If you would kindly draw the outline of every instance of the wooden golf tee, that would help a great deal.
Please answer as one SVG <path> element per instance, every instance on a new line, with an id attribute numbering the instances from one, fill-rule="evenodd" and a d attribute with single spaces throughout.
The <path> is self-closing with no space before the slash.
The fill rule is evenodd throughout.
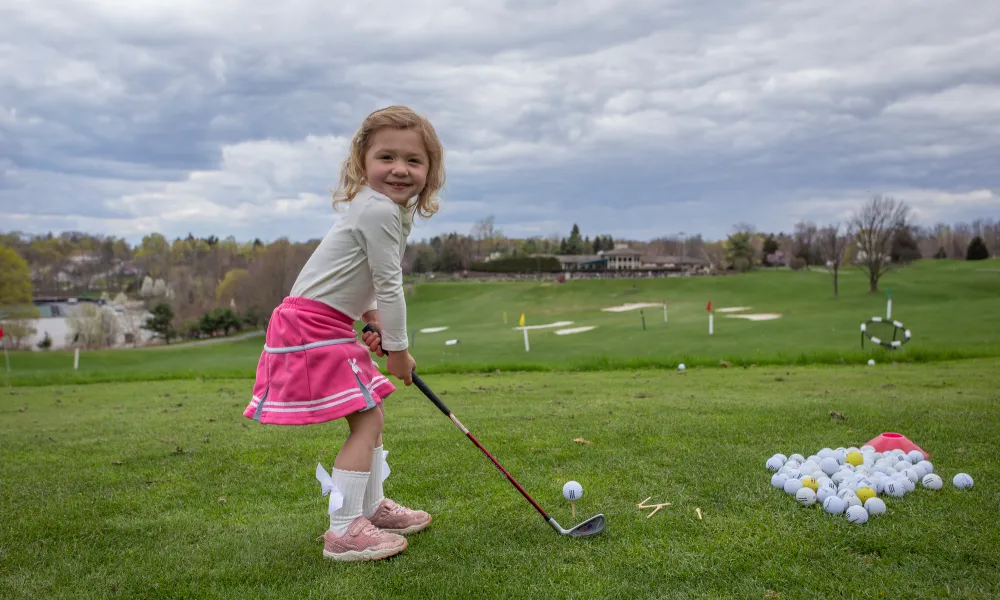
<path id="1" fill-rule="evenodd" d="M 571 505 L 571 510 L 572 518 L 576 519 L 575 518 L 575 502 L 572 502 Z"/>

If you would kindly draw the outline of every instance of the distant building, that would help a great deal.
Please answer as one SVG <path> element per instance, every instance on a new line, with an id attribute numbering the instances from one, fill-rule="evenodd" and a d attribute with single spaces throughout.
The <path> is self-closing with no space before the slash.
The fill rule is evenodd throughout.
<path id="1" fill-rule="evenodd" d="M 33 323 L 36 332 L 27 339 L 26 344 L 31 350 L 37 350 L 40 342 L 48 335 L 52 343 L 51 350 L 63 349 L 85 344 L 77 336 L 69 321 L 85 303 L 96 306 L 102 317 L 107 320 L 106 333 L 102 333 L 99 328 L 90 335 L 103 335 L 105 340 L 110 339 L 110 348 L 147 344 L 156 337 L 154 333 L 142 328 L 143 323 L 152 315 L 142 307 L 141 303 L 131 303 L 125 306 L 113 303 L 91 302 L 80 302 L 74 299 L 66 301 L 35 301 L 42 316 Z"/>
<path id="2" fill-rule="evenodd" d="M 710 266 L 708 262 L 699 258 L 656 255 L 644 255 L 640 251 L 630 248 L 625 243 L 617 243 L 615 249 L 599 252 L 595 255 L 560 255 L 556 256 L 565 271 L 689 271 Z"/>

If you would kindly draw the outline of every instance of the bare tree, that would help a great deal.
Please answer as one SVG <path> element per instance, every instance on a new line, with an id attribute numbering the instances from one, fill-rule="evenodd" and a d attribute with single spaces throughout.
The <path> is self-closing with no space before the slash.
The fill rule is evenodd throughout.
<path id="1" fill-rule="evenodd" d="M 833 277 L 834 294 L 836 298 L 839 294 L 838 280 L 840 267 L 847 262 L 846 254 L 854 235 L 850 225 L 847 226 L 845 231 L 841 233 L 841 223 L 838 222 L 822 229 L 817 234 L 816 241 L 821 255 Z"/>
<path id="2" fill-rule="evenodd" d="M 490 254 L 495 248 L 496 240 L 502 236 L 501 232 L 495 228 L 495 219 L 494 215 L 490 215 L 475 223 L 472 230 L 472 236 L 477 241 L 476 250 L 476 259 L 481 260 Z"/>
<path id="3" fill-rule="evenodd" d="M 725 250 L 722 242 L 713 242 L 709 243 L 704 243 L 701 248 L 701 256 L 709 263 L 709 267 L 714 270 L 723 268 L 725 259 Z"/>
<path id="4" fill-rule="evenodd" d="M 815 242 L 817 234 L 817 226 L 812 221 L 801 221 L 795 225 L 792 241 L 792 256 L 800 258 L 804 261 L 807 266 L 816 262 L 816 254 Z"/>
<path id="5" fill-rule="evenodd" d="M 951 227 L 950 236 L 950 247 L 946 248 L 950 257 L 960 260 L 964 259 L 966 255 L 966 251 L 973 236 L 972 229 L 968 223 L 958 223 Z"/>
<path id="6" fill-rule="evenodd" d="M 852 215 L 849 226 L 856 231 L 857 253 L 856 261 L 867 271 L 871 292 L 878 292 L 878 280 L 891 269 L 891 249 L 894 236 L 907 224 L 909 209 L 905 204 L 890 197 L 875 196 L 859 210 Z"/>

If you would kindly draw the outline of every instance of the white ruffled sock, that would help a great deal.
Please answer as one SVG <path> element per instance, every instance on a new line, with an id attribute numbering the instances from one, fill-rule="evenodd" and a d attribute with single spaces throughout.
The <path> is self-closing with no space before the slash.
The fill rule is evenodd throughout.
<path id="1" fill-rule="evenodd" d="M 362 472 L 344 471 L 334 468 L 332 472 L 332 479 L 334 484 L 344 497 L 342 506 L 330 515 L 330 530 L 337 535 L 344 535 L 347 531 L 349 526 L 356 518 L 362 514 L 363 499 L 370 473 Z"/>
<path id="2" fill-rule="evenodd" d="M 371 474 L 368 480 L 363 500 L 363 513 L 366 518 L 370 518 L 376 511 L 379 505 L 384 498 L 382 470 L 383 462 L 383 446 L 379 446 L 374 449 L 371 462 L 370 471 Z"/>

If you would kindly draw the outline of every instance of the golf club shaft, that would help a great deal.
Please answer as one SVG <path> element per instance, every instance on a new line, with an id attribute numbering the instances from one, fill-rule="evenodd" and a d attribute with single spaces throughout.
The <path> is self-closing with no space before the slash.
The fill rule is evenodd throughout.
<path id="1" fill-rule="evenodd" d="M 413 383 L 423 392 L 425 396 L 433 402 L 441 412 L 445 414 L 490 460 L 543 517 L 546 521 L 550 521 L 550 517 L 545 512 L 513 477 L 486 449 L 476 438 L 458 419 L 447 407 L 435 393 L 431 390 L 414 370 L 411 374 Z M 370 331 L 378 333 L 371 325 L 366 324 L 364 331 Z M 389 353 L 383 348 L 383 352 Z"/>
<path id="2" fill-rule="evenodd" d="M 418 375 L 414 372 L 412 376 L 413 381 L 422 392 L 445 414 L 450 418 L 453 422 L 492 462 L 546 520 L 549 518 L 545 511 L 538 505 L 524 489 L 510 474 L 488 451 L 477 439 L 454 415 L 443 403 L 432 390 L 428 387 Z"/>

